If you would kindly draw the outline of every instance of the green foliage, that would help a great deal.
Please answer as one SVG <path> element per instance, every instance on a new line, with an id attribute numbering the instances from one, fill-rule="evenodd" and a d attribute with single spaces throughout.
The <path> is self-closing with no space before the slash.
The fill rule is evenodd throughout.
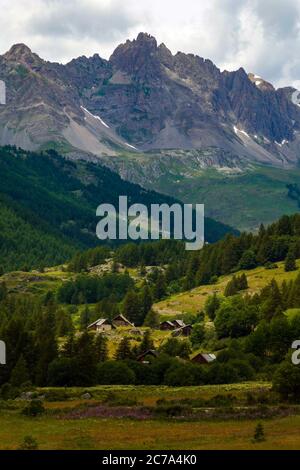
<path id="1" fill-rule="evenodd" d="M 118 346 L 116 351 L 115 358 L 115 359 L 120 361 L 123 360 L 131 359 L 132 357 L 132 353 L 131 344 L 129 338 L 125 336 L 121 341 Z"/>
<path id="2" fill-rule="evenodd" d="M 256 305 L 251 302 L 250 297 L 246 298 L 239 296 L 232 296 L 223 301 L 217 312 L 215 322 L 215 327 L 219 338 L 228 337 L 236 338 L 248 335 L 253 331 L 258 321 L 258 311 Z"/>
<path id="3" fill-rule="evenodd" d="M 22 414 L 29 417 L 36 417 L 41 415 L 45 413 L 45 409 L 41 400 L 35 399 L 33 400 L 31 400 L 27 406 L 23 409 Z"/>
<path id="4" fill-rule="evenodd" d="M 284 400 L 290 400 L 298 403 L 300 395 L 300 367 L 295 365 L 291 363 L 291 358 L 288 358 L 279 366 L 273 378 L 273 389 L 279 393 Z"/>
<path id="5" fill-rule="evenodd" d="M 23 355 L 21 354 L 16 364 L 16 365 L 12 371 L 10 379 L 10 383 L 15 387 L 19 387 L 24 384 L 30 382 L 30 377 L 27 365 Z"/>
<path id="6" fill-rule="evenodd" d="M 242 291 L 248 289 L 248 285 L 247 278 L 245 274 L 243 274 L 239 277 L 233 276 L 233 277 L 228 283 L 225 289 L 224 293 L 225 297 L 229 297 L 235 295 L 240 291 Z"/>
<path id="7" fill-rule="evenodd" d="M 242 256 L 239 264 L 239 268 L 242 270 L 248 270 L 253 269 L 257 266 L 257 262 L 255 254 L 253 250 L 249 249 L 250 250 L 245 251 Z"/>
<path id="8" fill-rule="evenodd" d="M 205 328 L 204 323 L 197 323 L 193 325 L 192 335 L 191 333 L 190 340 L 191 342 L 193 347 L 200 346 L 204 340 L 205 338 Z"/>
<path id="9" fill-rule="evenodd" d="M 133 288 L 134 283 L 128 274 L 112 274 L 107 274 L 102 277 L 84 275 L 80 275 L 74 280 L 68 281 L 61 286 L 58 292 L 58 298 L 59 302 L 72 304 L 95 303 L 107 298 L 114 296 L 117 301 L 121 301 L 128 291 Z"/>
<path id="10" fill-rule="evenodd" d="M 260 423 L 258 423 L 255 429 L 253 440 L 254 443 L 260 443 L 265 441 L 265 434 L 263 425 Z"/>
<path id="11" fill-rule="evenodd" d="M 30 450 L 28 451 L 38 450 L 38 444 L 36 439 L 29 435 L 27 436 L 25 436 L 22 442 L 19 447 L 19 450 Z"/>
<path id="12" fill-rule="evenodd" d="M 184 359 L 188 359 L 191 353 L 192 352 L 191 347 L 189 340 L 180 340 L 176 338 L 170 338 L 162 345 L 161 350 L 162 352 L 172 357 L 180 357 Z"/>
<path id="13" fill-rule="evenodd" d="M 292 248 L 290 248 L 286 258 L 285 261 L 285 271 L 288 272 L 294 271 L 297 269 L 296 262 L 295 250 Z"/>
<path id="14" fill-rule="evenodd" d="M 125 362 L 121 361 L 108 361 L 98 366 L 97 376 L 98 380 L 98 384 L 106 385 L 111 384 L 116 385 L 120 384 L 122 385 L 135 384 L 135 374 L 133 370 L 128 367 Z"/>
<path id="15" fill-rule="evenodd" d="M 160 321 L 159 314 L 153 310 L 151 309 L 146 316 L 145 320 L 144 321 L 144 326 L 147 327 L 154 329 L 159 327 L 160 323 Z"/>
<path id="16" fill-rule="evenodd" d="M 216 314 L 216 313 L 219 308 L 221 304 L 221 298 L 216 295 L 218 294 L 214 293 L 213 295 L 208 297 L 205 303 L 205 311 L 212 322 L 213 321 L 214 321 Z"/>

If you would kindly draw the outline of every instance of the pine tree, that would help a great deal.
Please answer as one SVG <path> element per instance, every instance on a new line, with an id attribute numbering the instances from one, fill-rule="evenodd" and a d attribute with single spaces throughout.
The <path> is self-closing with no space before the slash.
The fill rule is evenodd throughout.
<path id="1" fill-rule="evenodd" d="M 263 442 L 265 441 L 265 437 L 264 428 L 262 424 L 260 422 L 256 427 L 255 429 L 253 441 L 259 443 L 259 442 Z"/>
<path id="2" fill-rule="evenodd" d="M 300 306 L 300 274 L 298 274 L 298 275 L 293 283 L 292 288 L 291 286 L 288 302 L 288 307 L 291 308 L 299 308 Z"/>
<path id="3" fill-rule="evenodd" d="M 216 314 L 216 313 L 219 308 L 221 304 L 221 300 L 217 295 L 215 292 L 213 295 L 208 297 L 205 304 L 205 311 L 212 322 L 213 321 L 214 321 Z"/>
<path id="4" fill-rule="evenodd" d="M 144 321 L 144 326 L 147 327 L 152 328 L 154 329 L 159 327 L 160 322 L 158 313 L 151 309 L 148 313 Z"/>
<path id="5" fill-rule="evenodd" d="M 78 385 L 87 386 L 94 385 L 96 378 L 96 373 L 97 359 L 95 354 L 94 341 L 94 337 L 85 330 L 79 337 L 76 343 L 75 351 L 76 349 L 75 357 L 76 365 L 78 372 Z"/>
<path id="6" fill-rule="evenodd" d="M 239 290 L 247 290 L 248 288 L 248 283 L 247 278 L 244 272 L 239 279 L 238 277 Z"/>
<path id="7" fill-rule="evenodd" d="M 116 351 L 115 358 L 117 360 L 125 360 L 130 359 L 132 358 L 132 354 L 130 340 L 125 336 L 120 342 Z"/>
<path id="8" fill-rule="evenodd" d="M 146 330 L 146 331 L 144 334 L 142 342 L 140 344 L 139 349 L 139 353 L 142 354 L 148 351 L 149 350 L 154 349 L 154 344 L 152 339 L 150 330 Z"/>
<path id="9" fill-rule="evenodd" d="M 145 322 L 144 321 L 148 313 L 151 309 L 153 304 L 153 298 L 151 290 L 147 283 L 146 283 L 142 289 L 140 296 L 141 301 L 141 305 L 142 315 L 141 322 Z"/>
<path id="10" fill-rule="evenodd" d="M 75 340 L 74 333 L 72 330 L 68 336 L 66 341 L 63 347 L 62 351 L 62 355 L 67 358 L 73 358 L 75 354 Z"/>
<path id="11" fill-rule="evenodd" d="M 95 354 L 97 362 L 105 362 L 108 358 L 108 339 L 102 334 L 98 334 L 95 339 Z"/>
<path id="12" fill-rule="evenodd" d="M 82 331 L 86 329 L 89 325 L 91 320 L 91 314 L 88 306 L 86 305 L 81 314 L 80 319 L 80 326 Z"/>
<path id="13" fill-rule="evenodd" d="M 22 354 L 21 354 L 11 374 L 10 381 L 11 385 L 16 386 L 14 387 L 19 387 L 23 384 L 30 381 L 30 377 L 27 365 L 25 360 Z"/>
<path id="14" fill-rule="evenodd" d="M 291 272 L 297 270 L 296 261 L 295 251 L 294 249 L 290 249 L 285 260 L 285 272 Z"/>
<path id="15" fill-rule="evenodd" d="M 224 294 L 226 298 L 237 294 L 239 290 L 236 276 L 233 276 L 233 277 L 228 283 L 226 286 Z"/>
<path id="16" fill-rule="evenodd" d="M 139 294 L 133 291 L 129 291 L 126 295 L 124 300 L 123 307 L 123 313 L 126 318 L 127 318 L 136 325 L 138 326 L 142 325 L 143 321 L 143 312 L 141 304 L 141 302 Z"/>
<path id="17" fill-rule="evenodd" d="M 166 286 L 165 277 L 163 273 L 161 271 L 158 276 L 157 280 L 154 287 L 154 296 L 156 300 L 161 300 L 166 294 Z"/>

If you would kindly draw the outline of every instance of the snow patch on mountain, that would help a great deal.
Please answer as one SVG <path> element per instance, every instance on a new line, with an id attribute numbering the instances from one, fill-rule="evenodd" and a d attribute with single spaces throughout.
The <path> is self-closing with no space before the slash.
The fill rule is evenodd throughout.
<path id="1" fill-rule="evenodd" d="M 81 105 L 81 109 L 85 110 L 84 111 L 95 119 L 99 120 L 103 126 L 104 126 L 109 129 L 111 127 L 109 126 L 102 120 L 100 116 L 94 115 L 92 113 L 82 106 Z"/>

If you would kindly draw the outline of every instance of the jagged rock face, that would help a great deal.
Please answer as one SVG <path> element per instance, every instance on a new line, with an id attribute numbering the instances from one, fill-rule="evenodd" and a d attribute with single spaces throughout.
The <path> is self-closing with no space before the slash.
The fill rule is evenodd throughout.
<path id="1" fill-rule="evenodd" d="M 12 143 L 28 148 L 38 148 L 56 142 L 66 146 L 66 151 L 100 155 L 131 149 L 131 145 L 139 150 L 164 149 L 201 149 L 216 147 L 243 158 L 275 165 L 297 165 L 300 146 L 300 108 L 291 102 L 292 88 L 275 90 L 273 86 L 254 74 L 247 75 L 243 69 L 233 72 L 221 72 L 212 62 L 191 54 L 178 53 L 173 55 L 164 44 L 158 45 L 154 37 L 141 32 L 135 40 L 118 46 L 108 61 L 95 54 L 92 58 L 80 57 L 65 65 L 44 61 L 23 44 L 14 45 L 9 52 L 0 57 L 0 78 L 7 83 L 7 106 L 0 106 L 0 144 Z"/>

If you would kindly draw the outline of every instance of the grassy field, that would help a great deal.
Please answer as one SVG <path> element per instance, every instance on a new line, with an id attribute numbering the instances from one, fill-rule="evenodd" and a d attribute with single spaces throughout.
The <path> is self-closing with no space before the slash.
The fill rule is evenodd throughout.
<path id="1" fill-rule="evenodd" d="M 288 198 L 287 184 L 300 183 L 300 170 L 285 170 L 258 166 L 254 166 L 250 171 L 229 175 L 212 169 L 195 171 L 183 176 L 184 169 L 175 173 L 168 173 L 159 178 L 152 184 L 152 188 L 176 197 L 186 203 L 204 203 L 206 215 L 241 230 L 254 230 L 258 228 L 261 222 L 269 224 L 284 214 L 295 214 L 299 209 L 296 202 Z"/>
<path id="2" fill-rule="evenodd" d="M 174 295 L 163 301 L 155 304 L 154 309 L 163 317 L 168 318 L 179 316 L 181 316 L 186 313 L 196 314 L 198 312 L 202 310 L 205 304 L 207 297 L 215 292 L 218 294 L 223 294 L 227 284 L 233 275 L 221 276 L 216 284 L 198 287 L 190 291 Z M 299 273 L 299 269 L 296 271 L 286 273 L 284 269 L 284 263 L 282 262 L 277 263 L 278 268 L 268 269 L 261 267 L 251 270 L 238 272 L 237 275 L 244 273 L 247 275 L 249 288 L 247 291 L 250 295 L 260 291 L 265 286 L 274 278 L 280 284 L 285 280 L 287 281 L 295 279 Z M 297 263 L 298 269 L 300 265 L 300 262 L 298 259 Z"/>
<path id="3" fill-rule="evenodd" d="M 30 435 L 37 441 L 39 450 L 66 449 L 111 449 L 155 450 L 164 449 L 207 449 L 300 449 L 300 415 L 260 420 L 264 427 L 266 440 L 261 443 L 253 443 L 252 440 L 257 423 L 257 419 L 229 420 L 210 419 L 194 420 L 168 418 L 162 419 L 101 418 L 97 417 L 74 419 L 68 416 L 68 410 L 81 408 L 87 404 L 78 397 L 85 389 L 68 389 L 67 393 L 73 398 L 63 402 L 45 402 L 47 412 L 40 417 L 32 418 L 25 417 L 21 413 L 23 402 L 10 402 L 10 409 L 0 409 L 0 449 L 17 449 L 23 441 L 24 437 Z M 233 385 L 177 388 L 159 387 L 96 387 L 89 390 L 93 397 L 88 406 L 94 405 L 110 393 L 117 393 L 119 397 L 134 395 L 142 405 L 152 406 L 159 397 L 171 400 L 187 398 L 208 398 L 220 393 L 229 393 L 241 400 L 247 391 L 269 389 L 269 384 L 248 383 Z"/>

